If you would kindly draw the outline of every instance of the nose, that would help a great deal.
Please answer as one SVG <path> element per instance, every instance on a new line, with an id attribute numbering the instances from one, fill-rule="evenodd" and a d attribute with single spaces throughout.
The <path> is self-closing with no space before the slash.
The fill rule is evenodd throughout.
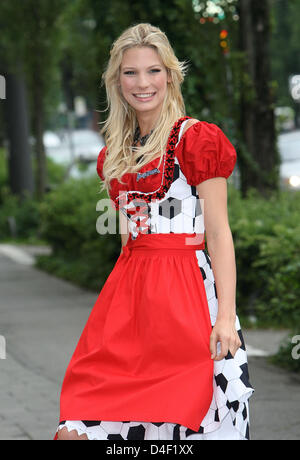
<path id="1" fill-rule="evenodd" d="M 146 74 L 141 72 L 138 77 L 138 79 L 137 84 L 140 89 L 144 89 L 148 87 L 149 86 L 148 77 Z"/>

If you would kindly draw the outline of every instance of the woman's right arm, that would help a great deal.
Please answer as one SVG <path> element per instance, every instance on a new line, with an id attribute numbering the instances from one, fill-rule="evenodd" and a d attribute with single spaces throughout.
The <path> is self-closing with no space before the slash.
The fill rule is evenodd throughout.
<path id="1" fill-rule="evenodd" d="M 123 245 L 124 247 L 127 243 L 129 236 L 128 222 L 126 217 L 120 209 L 119 214 L 119 224 L 120 228 L 121 238 L 122 245 L 120 255 L 122 254 L 123 250 Z"/>

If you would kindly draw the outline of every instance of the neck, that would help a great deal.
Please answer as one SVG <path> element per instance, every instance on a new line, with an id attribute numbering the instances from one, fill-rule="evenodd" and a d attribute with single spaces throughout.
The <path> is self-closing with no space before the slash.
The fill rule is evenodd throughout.
<path id="1" fill-rule="evenodd" d="M 150 133 L 150 132 L 153 128 L 154 127 L 157 120 L 157 116 L 153 116 L 153 114 L 151 113 L 140 113 L 136 115 L 137 117 L 138 124 L 140 129 L 140 136 L 142 137 Z"/>

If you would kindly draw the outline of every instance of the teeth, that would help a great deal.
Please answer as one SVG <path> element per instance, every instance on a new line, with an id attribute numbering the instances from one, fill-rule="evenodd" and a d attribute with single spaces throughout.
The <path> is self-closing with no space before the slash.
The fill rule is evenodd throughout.
<path id="1" fill-rule="evenodd" d="M 144 94 L 135 94 L 135 96 L 143 98 L 146 98 L 151 96 L 155 93 L 146 93 Z"/>

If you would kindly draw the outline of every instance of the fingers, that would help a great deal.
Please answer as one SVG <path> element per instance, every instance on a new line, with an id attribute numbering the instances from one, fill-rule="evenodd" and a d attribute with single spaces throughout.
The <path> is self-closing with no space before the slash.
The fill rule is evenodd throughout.
<path id="1" fill-rule="evenodd" d="M 237 333 L 234 337 L 219 336 L 213 333 L 212 332 L 210 339 L 210 345 L 211 359 L 216 361 L 220 361 L 225 358 L 230 351 L 231 356 L 234 357 L 236 353 L 242 344 Z"/>
<path id="2" fill-rule="evenodd" d="M 217 334 L 213 332 L 212 333 L 210 337 L 210 345 L 211 359 L 218 361 L 222 360 L 228 353 L 229 347 L 229 338 L 221 337 Z"/>
<path id="3" fill-rule="evenodd" d="M 211 359 L 215 359 L 217 355 L 217 339 L 216 335 L 212 333 L 210 337 L 210 345 Z"/>
<path id="4" fill-rule="evenodd" d="M 231 341 L 229 348 L 229 350 L 232 356 L 234 357 L 236 353 L 242 345 L 242 343 L 239 337 L 237 332 L 235 332 L 234 336 Z"/>
<path id="5" fill-rule="evenodd" d="M 229 339 L 227 338 L 223 338 L 223 339 L 220 343 L 220 349 L 221 347 L 220 353 L 218 353 L 215 359 L 215 361 L 220 361 L 226 357 L 228 353 L 229 349 Z"/>

